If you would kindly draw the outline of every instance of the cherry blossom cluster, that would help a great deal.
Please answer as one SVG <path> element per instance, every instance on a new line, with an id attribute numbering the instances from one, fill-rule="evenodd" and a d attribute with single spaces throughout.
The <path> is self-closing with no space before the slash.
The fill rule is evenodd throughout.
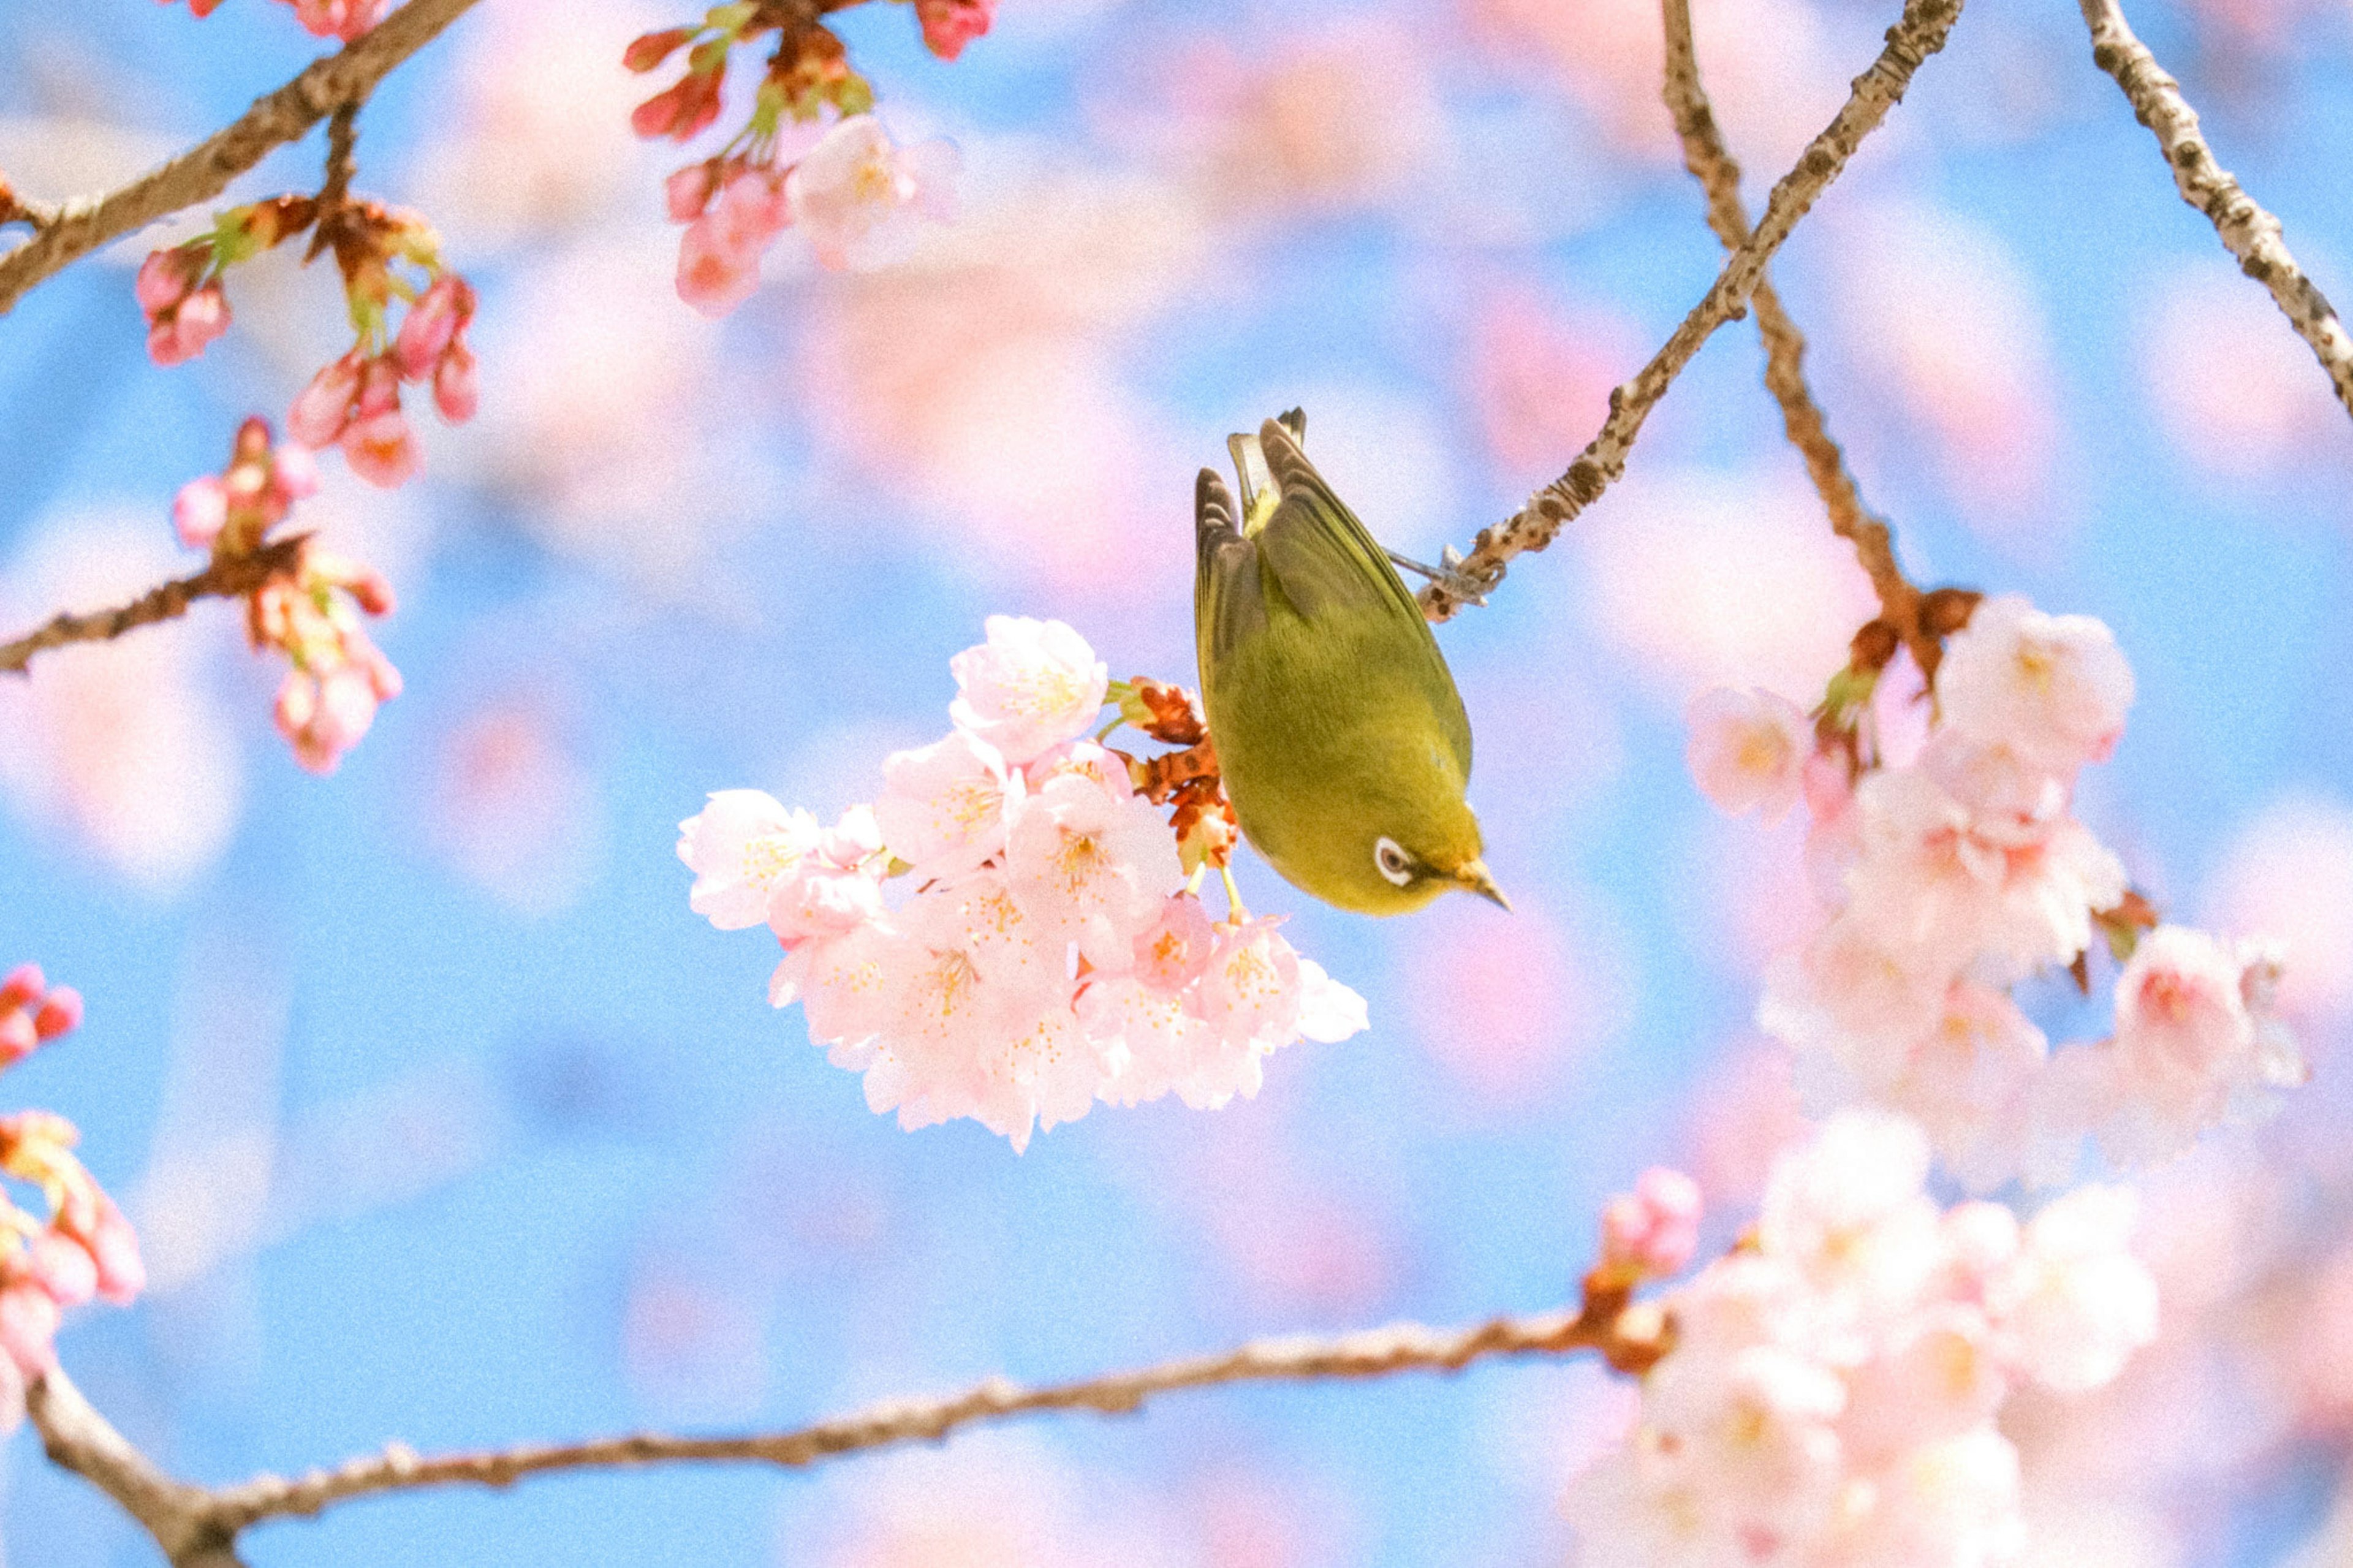
<path id="1" fill-rule="evenodd" d="M 79 1136 L 71 1123 L 49 1111 L 26 1110 L 0 1116 L 0 1173 L 38 1190 L 48 1214 L 43 1220 L 0 1194 L 0 1429 L 12 1428 L 21 1420 L 27 1386 L 56 1364 L 54 1338 L 65 1310 L 98 1300 L 121 1304 L 134 1299 L 146 1283 L 136 1238 L 126 1218 L 72 1153 Z M 25 963 L 0 980 L 0 1065 L 14 1064 L 37 1047 L 70 1032 L 81 1021 L 81 999 L 69 988 L 48 986 L 38 967 Z"/>
<path id="2" fill-rule="evenodd" d="M 1257 1092 L 1268 1054 L 1300 1038 L 1336 1042 L 1366 1026 L 1364 1002 L 1290 946 L 1273 919 L 1234 909 L 1213 921 L 1187 880 L 1176 841 L 1123 756 L 1085 737 L 1097 726 L 1112 683 L 1088 643 L 1064 623 L 991 616 L 986 641 L 951 661 L 958 689 L 944 739 L 885 759 L 881 795 L 828 826 L 754 790 L 721 791 L 680 829 L 679 856 L 697 874 L 689 904 L 721 931 L 767 925 L 785 950 L 769 988 L 772 1004 L 802 1003 L 811 1035 L 835 1064 L 863 1073 L 868 1104 L 910 1129 L 969 1116 L 1024 1149 L 1033 1129 L 1082 1117 L 1096 1100 L 1129 1106 L 1174 1092 L 1188 1105 L 1210 1109 Z M 1215 862 L 1202 854 L 1193 883 Z"/>
<path id="3" fill-rule="evenodd" d="M 290 571 L 274 574 L 250 593 L 247 631 L 255 649 L 276 648 L 290 664 L 275 702 L 275 721 L 301 766 L 330 773 L 371 727 L 377 707 L 401 691 L 401 676 L 367 636 L 362 617 L 388 615 L 396 603 L 389 583 L 375 569 L 322 549 L 306 537 Z M 292 503 L 315 490 L 318 479 L 308 450 L 296 444 L 273 444 L 268 423 L 255 416 L 242 424 L 224 473 L 196 479 L 182 488 L 173 508 L 175 531 L 184 544 L 210 551 L 216 562 L 251 553 L 288 514 Z"/>
<path id="4" fill-rule="evenodd" d="M 640 136 L 685 143 L 711 126 L 720 113 L 723 79 L 733 47 L 774 31 L 777 39 L 745 124 L 718 153 L 674 172 L 664 187 L 669 216 L 684 225 L 676 285 L 681 300 L 709 317 L 726 315 L 755 289 L 761 258 L 786 228 L 798 227 L 821 266 L 839 269 L 911 215 L 946 218 L 956 165 L 954 149 L 942 140 L 900 148 L 871 112 L 872 89 L 848 63 L 846 49 L 831 30 L 792 11 L 747 1 L 712 9 L 702 25 L 644 35 L 632 42 L 623 58 L 629 69 L 650 72 L 684 48 L 688 68 L 676 83 L 638 106 L 631 123 Z M 928 0 L 919 9 L 927 42 L 949 59 L 988 26 L 994 0 Z"/>
<path id="5" fill-rule="evenodd" d="M 476 361 L 464 337 L 475 310 L 475 293 L 465 279 L 443 266 L 436 233 L 419 217 L 367 199 L 287 195 L 227 210 L 206 235 L 180 246 L 151 253 L 140 269 L 134 291 L 148 322 L 150 354 L 160 364 L 175 364 L 195 356 L 230 324 L 230 310 L 221 283 L 227 269 L 305 231 L 311 233 L 311 254 L 332 250 L 343 276 L 348 309 L 358 337 L 353 350 L 320 371 L 294 403 L 287 423 L 295 438 L 314 450 L 339 446 L 353 473 L 377 486 L 396 487 L 416 473 L 420 458 L 400 401 L 403 383 L 427 383 L 440 416 L 453 424 L 471 419 L 478 403 Z M 407 305 L 396 334 L 389 320 L 396 300 Z"/>
<path id="6" fill-rule="evenodd" d="M 2017 1452 L 1996 1422 L 2008 1395 L 2025 1386 L 2069 1395 L 2101 1387 L 2157 1332 L 2157 1285 L 2127 1247 L 2136 1212 L 2126 1188 L 2080 1187 L 2021 1223 L 2007 1206 L 1978 1201 L 1942 1209 L 1925 1191 L 1931 1152 L 1915 1124 L 1881 1112 L 1846 1111 L 1776 1164 L 1757 1225 L 1740 1245 L 1667 1297 L 1674 1346 L 1643 1375 L 1640 1417 L 1627 1441 L 1575 1480 L 1567 1500 L 1587 1568 L 1970 1568 L 2015 1562 L 2024 1542 Z"/>
<path id="7" fill-rule="evenodd" d="M 1933 721 L 1909 757 L 1883 748 L 1871 710 L 1875 668 L 1844 670 L 1813 724 L 1788 700 L 1767 692 L 1705 692 L 1692 704 L 1689 763 L 1703 790 L 1723 808 L 1778 816 L 1802 795 L 1811 817 L 1807 854 L 1825 917 L 1768 971 L 1758 1023 L 1798 1052 L 1801 1083 L 1818 1104 L 1876 1104 L 1917 1119 L 1953 1173 L 1979 1192 L 2016 1177 L 2044 1184 L 2065 1181 L 2091 1135 L 2110 1159 L 2132 1164 L 2170 1156 L 2212 1125 L 2258 1113 L 2305 1076 L 2301 1057 L 2272 1007 L 2280 968 L 2276 948 L 2168 925 L 2128 886 L 2124 866 L 2072 812 L 2079 769 L 2112 753 L 2134 692 L 2133 676 L 2106 626 L 2087 616 L 2048 615 L 2013 595 L 1983 601 L 1951 638 L 1935 683 Z M 2054 1049 L 2013 994 L 2038 974 L 2069 973 L 2088 992 L 2096 940 L 2118 964 L 2112 1037 Z"/>
<path id="8" fill-rule="evenodd" d="M 385 16 L 390 0 L 284 0 L 293 10 L 300 24 L 314 37 L 334 37 L 348 42 L 372 29 Z M 187 0 L 191 13 L 198 18 L 208 16 L 220 4 L 222 0 Z M 171 4 L 173 0 L 159 0 L 163 4 Z"/>

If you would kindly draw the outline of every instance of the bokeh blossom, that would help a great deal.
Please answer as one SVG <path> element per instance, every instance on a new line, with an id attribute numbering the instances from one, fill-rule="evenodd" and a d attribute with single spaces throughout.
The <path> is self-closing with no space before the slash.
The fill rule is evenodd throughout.
<path id="1" fill-rule="evenodd" d="M 786 950 L 769 987 L 775 1005 L 802 1002 L 812 1037 L 836 1064 L 864 1073 L 869 1105 L 912 1128 L 969 1116 L 1024 1148 L 1033 1130 L 1082 1117 L 1098 1100 L 1127 1106 L 1174 1093 L 1189 1105 L 1210 1109 L 1258 1091 L 1266 1056 L 1300 1038 L 1335 1042 L 1366 1027 L 1364 1002 L 1290 946 L 1274 917 L 1211 919 L 1187 882 L 1178 839 L 1122 755 L 1083 737 L 1101 721 L 1108 674 L 1082 637 L 1062 623 L 992 616 L 987 642 L 951 661 L 959 689 L 948 738 L 887 759 L 881 797 L 828 826 L 755 790 L 722 791 L 681 827 L 679 856 L 696 874 L 689 905 L 722 931 L 767 925 Z"/>
<path id="2" fill-rule="evenodd" d="M 2156 1282 L 2129 1248 L 2136 1205 L 2124 1190 L 2086 1186 L 2058 1199 L 2022 1226 L 2007 1207 L 1974 1202 L 1942 1210 L 1925 1190 L 1930 1150 L 1919 1129 L 1896 1117 L 1848 1111 L 1776 1164 L 1750 1237 L 1665 1299 L 1677 1330 L 1672 1350 L 1644 1375 L 1641 1415 L 1627 1442 L 1577 1478 L 1567 1500 L 1588 1568 L 1621 1564 L 1953 1565 L 2013 1562 L 2025 1541 L 2018 1452 L 1996 1422 L 2012 1391 L 2031 1386 L 2071 1395 L 2105 1384 L 2158 1331 Z M 1605 1231 L 1620 1238 L 1653 1233 L 1638 1198 Z M 1689 1203 L 1679 1189 L 1668 1209 L 1679 1226 Z"/>

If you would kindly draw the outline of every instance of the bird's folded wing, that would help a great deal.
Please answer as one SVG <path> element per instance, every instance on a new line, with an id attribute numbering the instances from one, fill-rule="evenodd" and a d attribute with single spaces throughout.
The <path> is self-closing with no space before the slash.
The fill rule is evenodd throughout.
<path id="1" fill-rule="evenodd" d="M 1364 616 L 1390 630 L 1400 657 L 1409 661 L 1466 778 L 1472 759 L 1470 730 L 1461 700 L 1419 605 L 1376 540 L 1324 481 L 1284 426 L 1270 419 L 1261 427 L 1260 443 L 1282 499 L 1266 524 L 1250 539 L 1289 606 L 1308 621 Z"/>
<path id="2" fill-rule="evenodd" d="M 1203 679 L 1207 682 L 1212 667 L 1230 655 L 1241 641 L 1265 626 L 1266 606 L 1257 547 L 1238 528 L 1231 494 L 1215 470 L 1204 468 L 1197 482 L 1197 633 Z"/>

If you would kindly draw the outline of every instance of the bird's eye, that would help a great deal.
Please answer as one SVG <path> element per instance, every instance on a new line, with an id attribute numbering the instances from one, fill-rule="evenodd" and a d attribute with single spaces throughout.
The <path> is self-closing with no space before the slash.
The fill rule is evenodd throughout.
<path id="1" fill-rule="evenodd" d="M 1383 836 L 1377 842 L 1375 855 L 1377 868 L 1384 878 L 1395 886 L 1403 887 L 1412 881 L 1414 867 L 1413 859 L 1392 839 Z"/>

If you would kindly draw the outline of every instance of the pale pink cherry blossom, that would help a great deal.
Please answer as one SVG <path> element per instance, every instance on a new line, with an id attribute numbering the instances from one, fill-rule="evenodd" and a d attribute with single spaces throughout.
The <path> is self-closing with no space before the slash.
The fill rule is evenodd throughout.
<path id="1" fill-rule="evenodd" d="M 1159 917 L 1166 890 L 1182 880 L 1183 871 L 1173 837 L 1156 810 L 1123 779 L 1107 784 L 1082 774 L 1064 772 L 1019 799 L 1009 820 L 1005 865 L 1012 895 L 1053 940 L 1072 943 L 1095 968 L 1117 971 L 1132 961 L 1134 941 Z"/>
<path id="2" fill-rule="evenodd" d="M 1768 965 L 1757 1015 L 1758 1028 L 1797 1049 L 1827 1052 L 1864 1083 L 1883 1082 L 1894 1067 L 1893 1055 L 1933 1028 L 1950 983 L 1953 966 L 1916 948 L 1889 942 L 1874 925 L 1851 912 L 1837 914 L 1798 952 L 1782 955 Z"/>
<path id="3" fill-rule="evenodd" d="M 944 60 L 955 61 L 967 43 L 989 31 L 997 0 L 916 0 L 916 13 L 925 45 L 930 51 Z"/>
<path id="4" fill-rule="evenodd" d="M 386 489 L 397 488 L 416 473 L 422 461 L 412 431 L 403 413 L 396 407 L 356 419 L 343 428 L 338 443 L 352 471 L 369 483 Z"/>
<path id="5" fill-rule="evenodd" d="M 994 746 L 960 728 L 932 745 L 893 753 L 883 762 L 884 787 L 872 810 L 892 856 L 929 875 L 957 875 L 1005 852 L 1008 817 L 1024 798 L 1025 780 L 1018 771 L 1010 771 Z"/>
<path id="6" fill-rule="evenodd" d="M 1799 798 L 1804 767 L 1813 750 L 1811 726 L 1798 705 L 1774 692 L 1757 688 L 1746 692 L 1715 687 L 1694 697 L 1686 710 L 1688 767 L 1703 793 L 1722 810 L 1736 816 L 1755 807 L 1766 826 L 1778 821 Z"/>
<path id="7" fill-rule="evenodd" d="M 2129 1250 L 2138 1206 L 2130 1188 L 2086 1185 L 2052 1201 L 2028 1223 L 2011 1275 L 1989 1291 L 2009 1355 L 2028 1377 L 2060 1393 L 2079 1393 L 2104 1385 L 2115 1378 L 2132 1352 L 2155 1341 L 2158 1324 L 2158 1288 L 2147 1267 Z"/>
<path id="8" fill-rule="evenodd" d="M 294 439 L 315 450 L 336 443 L 351 422 L 367 359 L 355 349 L 322 368 L 298 396 L 290 410 L 286 426 Z"/>
<path id="9" fill-rule="evenodd" d="M 1869 1501 L 1845 1522 L 1832 1551 L 1839 1568 L 1984 1568 L 2017 1562 L 2028 1542 L 2017 1448 L 1989 1422 L 1952 1436 L 1910 1448 L 1872 1477 L 1867 1491 L 1855 1489 Z"/>
<path id="10" fill-rule="evenodd" d="M 1158 921 L 1136 936 L 1134 944 L 1131 974 L 1138 983 L 1164 994 L 1181 995 L 1207 973 L 1217 945 L 1218 933 L 1198 897 L 1182 892 L 1170 894 L 1164 901 Z"/>
<path id="11" fill-rule="evenodd" d="M 1939 1209 L 1924 1191 L 1930 1161 L 1929 1144 L 1917 1126 L 1901 1116 L 1852 1110 L 1834 1117 L 1809 1145 L 1783 1157 L 1766 1193 L 1757 1226 L 1759 1245 L 1769 1255 L 1790 1262 L 1817 1300 L 1824 1332 L 1843 1335 L 1867 1331 L 1884 1314 L 1918 1294 L 1936 1266 L 1939 1254 Z"/>
<path id="12" fill-rule="evenodd" d="M 2016 837 L 2008 820 L 1992 832 L 1925 772 L 1907 769 L 1873 773 L 1857 790 L 1864 853 L 1849 875 L 1850 912 L 1892 942 L 1931 952 L 2008 983 L 2046 965 L 2065 965 L 2092 941 L 2091 914 L 2118 905 L 2128 887 L 2121 862 L 2073 818 L 2060 817 L 2037 837 Z"/>
<path id="13" fill-rule="evenodd" d="M 987 643 L 961 652 L 949 661 L 960 692 L 949 710 L 955 723 L 995 746 L 1009 764 L 1024 765 L 1060 742 L 1076 738 L 1095 726 L 1108 688 L 1108 668 L 1077 632 L 1062 622 L 993 615 L 986 620 Z"/>
<path id="14" fill-rule="evenodd" d="M 1699 1186 L 1688 1175 L 1662 1166 L 1644 1171 L 1631 1192 L 1615 1196 L 1604 1206 L 1601 1218 L 1601 1258 L 1602 1266 L 1631 1279 L 1676 1274 L 1689 1262 L 1697 1244 L 1702 1203 Z"/>
<path id="15" fill-rule="evenodd" d="M 766 921 L 771 895 L 804 856 L 815 849 L 822 834 L 817 819 L 805 809 L 788 810 L 764 791 L 735 789 L 711 793 L 704 810 L 681 823 L 677 854 L 697 876 L 689 896 L 689 907 L 721 931 L 745 929 Z"/>
<path id="16" fill-rule="evenodd" d="M 1847 1389 L 1840 1375 L 1810 1356 L 1782 1345 L 1761 1342 L 1721 1357 L 1669 1355 L 1645 1381 L 1644 1425 L 1674 1436 L 1677 1461 L 1703 1478 L 1708 1502 L 1733 1521 L 1738 1539 L 1759 1544 L 1806 1538 L 1825 1529 L 1837 1500 L 1842 1478 L 1842 1447 L 1835 1424 L 1846 1405 Z"/>
<path id="17" fill-rule="evenodd" d="M 318 37 L 334 37 L 349 42 L 367 32 L 382 19 L 388 0 L 289 0 L 304 29 Z"/>
<path id="18" fill-rule="evenodd" d="M 2112 1079 L 2117 1115 L 2101 1130 L 2103 1144 L 2117 1158 L 2142 1162 L 2173 1153 L 2209 1126 L 2263 1114 L 2274 1104 L 2266 1091 L 2303 1082 L 2306 1068 L 2291 1036 L 2272 1014 L 2279 971 L 2277 954 L 2265 946 L 2234 947 L 2200 931 L 2166 924 L 2146 933 L 2116 983 L 2116 1036 L 2103 1050 Z"/>
<path id="19" fill-rule="evenodd" d="M 361 656 L 320 670 L 290 669 L 283 679 L 273 707 L 273 721 L 302 766 L 315 773 L 332 773 L 344 755 L 366 735 L 380 705 L 401 691 L 399 672 L 369 646 Z"/>
<path id="20" fill-rule="evenodd" d="M 910 1129 L 968 1115 L 1009 1140 L 1018 1153 L 1026 1148 L 1034 1120 L 1048 1128 L 1084 1114 L 1102 1079 L 1102 1052 L 1079 1030 L 1066 971 L 1043 962 L 983 963 L 960 938 L 957 923 L 944 920 L 926 936 L 913 936 L 884 951 L 882 982 L 887 1016 L 874 1044 L 876 1061 L 865 1073 L 869 1105 L 878 1110 L 896 1109 L 902 1127 Z"/>
<path id="21" fill-rule="evenodd" d="M 1968 813 L 1975 835 L 2002 845 L 2030 845 L 2040 840 L 2064 816 L 2070 803 L 2072 773 L 2058 773 L 2024 755 L 2006 742 L 1979 741 L 1950 726 L 1936 730 L 1916 758 L 1917 767 Z"/>
<path id="22" fill-rule="evenodd" d="M 949 217 L 957 158 L 954 148 L 943 140 L 898 148 L 875 116 L 859 113 L 840 121 L 794 165 L 783 183 L 793 222 L 807 236 L 819 264 L 835 270 L 849 266 L 855 252 L 892 221 L 910 210 L 941 221 Z"/>
<path id="23" fill-rule="evenodd" d="M 1947 656 L 1938 671 L 1937 698 L 1945 723 L 1981 742 L 2004 743 L 2063 777 L 2081 763 L 2107 760 L 2120 736 L 2136 689 L 2132 672 L 2105 625 L 2089 616 L 2048 616 L 2021 595 L 2001 595 L 1979 603 L 1966 627 L 1948 639 Z"/>
<path id="24" fill-rule="evenodd" d="M 1906 1316 L 1877 1352 L 1847 1374 L 1848 1403 L 1839 1427 L 1849 1456 L 1859 1467 L 1875 1468 L 1902 1460 L 1908 1449 L 1960 1436 L 1991 1420 L 2010 1390 L 2009 1370 L 1986 1312 L 1975 1304 L 1935 1302 Z"/>
<path id="25" fill-rule="evenodd" d="M 676 285 L 680 298 L 700 312 L 714 319 L 729 313 L 757 288 L 760 258 L 794 218 L 785 177 L 770 167 L 739 167 L 703 210 L 690 222 L 681 238 Z"/>
<path id="26" fill-rule="evenodd" d="M 1963 978 L 1951 984 L 1938 1021 L 1926 1035 L 1895 1054 L 1876 1085 L 1884 1102 L 1918 1121 L 1945 1165 L 1970 1190 L 1989 1191 L 2034 1163 L 2031 1146 L 2043 1130 L 2038 1125 L 2036 1088 L 2050 1056 L 2048 1041 L 2007 992 Z"/>

